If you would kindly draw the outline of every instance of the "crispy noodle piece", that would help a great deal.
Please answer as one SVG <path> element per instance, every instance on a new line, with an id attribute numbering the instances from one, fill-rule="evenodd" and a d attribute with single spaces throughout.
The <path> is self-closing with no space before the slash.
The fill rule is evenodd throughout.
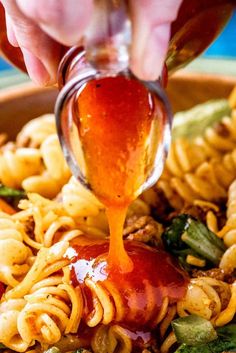
<path id="1" fill-rule="evenodd" d="M 150 243 L 154 245 L 157 245 L 161 243 L 161 235 L 163 231 L 163 226 L 159 223 L 155 221 L 152 217 L 148 216 L 143 216 L 139 218 L 136 217 L 138 216 L 134 216 L 126 220 L 126 226 L 123 232 L 123 236 L 129 240 L 133 240 L 140 241 L 144 243 Z"/>

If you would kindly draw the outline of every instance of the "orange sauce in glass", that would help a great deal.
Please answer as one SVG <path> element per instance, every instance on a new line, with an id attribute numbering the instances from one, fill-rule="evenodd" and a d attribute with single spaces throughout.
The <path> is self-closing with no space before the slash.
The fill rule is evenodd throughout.
<path id="1" fill-rule="evenodd" d="M 82 144 L 86 166 L 86 177 L 94 193 L 105 206 L 107 213 L 110 229 L 110 246 L 107 261 L 110 268 L 118 268 L 122 271 L 132 271 L 133 265 L 125 250 L 122 237 L 123 227 L 128 206 L 141 192 L 141 188 L 147 177 L 147 169 L 150 145 L 150 134 L 156 129 L 155 139 L 157 144 L 161 141 L 165 115 L 162 103 L 158 101 L 142 83 L 135 79 L 123 76 L 110 77 L 93 80 L 87 83 L 80 94 L 77 103 L 77 114 L 75 114 L 75 121 Z M 158 125 L 154 117 L 154 113 L 158 118 Z"/>

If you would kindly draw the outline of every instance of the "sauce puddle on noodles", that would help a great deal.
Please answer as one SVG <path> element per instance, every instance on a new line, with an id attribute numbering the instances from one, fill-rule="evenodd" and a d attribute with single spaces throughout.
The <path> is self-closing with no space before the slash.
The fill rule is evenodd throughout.
<path id="1" fill-rule="evenodd" d="M 89 323 L 94 319 L 94 309 L 96 306 L 94 303 L 98 296 L 102 303 L 104 303 L 102 310 L 104 310 L 102 320 L 109 322 L 119 322 L 124 327 L 135 330 L 154 329 L 158 322 L 160 313 L 163 306 L 163 302 L 168 298 L 168 303 L 173 303 L 180 299 L 184 296 L 187 279 L 183 272 L 169 254 L 162 250 L 151 248 L 139 242 L 131 241 L 124 241 L 124 247 L 133 265 L 133 270 L 129 272 L 122 272 L 118 270 L 107 271 L 106 267 L 107 263 L 107 256 L 109 249 L 109 240 L 94 241 L 84 237 L 80 237 L 72 241 L 68 257 L 70 257 L 71 267 L 71 279 L 74 287 L 80 285 L 83 291 L 86 303 L 85 321 Z"/>
<path id="2" fill-rule="evenodd" d="M 165 120 L 165 115 L 162 103 L 157 100 L 142 83 L 134 79 L 121 76 L 94 80 L 86 84 L 79 97 L 77 103 L 78 113 L 74 119 L 82 143 L 86 168 L 86 177 L 94 193 L 105 206 L 110 229 L 110 242 L 102 240 L 91 240 L 81 237 L 72 242 L 67 256 L 71 259 L 71 273 L 73 286 L 81 285 L 87 310 L 85 317 L 88 326 L 93 327 L 99 323 L 121 322 L 128 329 L 152 329 L 157 323 L 163 302 L 167 298 L 168 302 L 175 302 L 183 297 L 188 281 L 184 273 L 167 253 L 136 242 L 123 241 L 122 233 L 127 209 L 131 202 L 141 193 L 141 189 L 148 176 L 149 166 L 153 164 L 156 148 L 162 140 L 162 133 Z M 103 315 L 100 319 L 93 317 L 97 295 L 101 303 L 105 303 L 99 314 L 99 309 L 96 315 Z M 153 149 L 153 140 L 156 144 Z"/>

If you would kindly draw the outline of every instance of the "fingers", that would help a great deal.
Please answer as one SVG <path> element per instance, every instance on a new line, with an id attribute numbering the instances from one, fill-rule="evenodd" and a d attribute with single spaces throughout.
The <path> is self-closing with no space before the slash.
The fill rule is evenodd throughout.
<path id="1" fill-rule="evenodd" d="M 11 43 L 19 45 L 23 54 L 28 73 L 33 80 L 38 83 L 44 85 L 52 84 L 56 82 L 57 69 L 61 56 L 61 45 L 51 38 L 45 33 L 31 20 L 26 17 L 19 9 L 14 0 L 2 0 L 2 2 L 7 14 L 8 38 Z"/>
<path id="2" fill-rule="evenodd" d="M 146 80 L 155 80 L 160 76 L 167 51 L 170 37 L 171 23 L 176 19 L 181 0 L 131 0 L 130 2 L 133 27 L 133 37 L 131 51 L 131 68 L 134 74 L 141 79 Z"/>
<path id="3" fill-rule="evenodd" d="M 48 35 L 64 45 L 70 46 L 78 44 L 82 37 L 83 33 L 89 22 L 93 6 L 93 0 L 39 0 L 35 1 L 23 0 L 16 0 L 17 3 L 24 15 L 30 18 L 38 24 Z"/>
<path id="4" fill-rule="evenodd" d="M 28 71 L 32 79 L 41 84 L 50 84 L 55 83 L 57 70 L 62 53 L 62 46 L 60 43 L 70 46 L 79 42 L 89 21 L 93 6 L 93 0 L 39 0 L 35 1 L 23 0 L 1 0 L 7 12 L 7 32 L 9 40 L 12 45 L 19 46 L 22 50 Z M 168 46 L 170 35 L 171 23 L 176 17 L 181 0 L 130 0 L 132 23 L 133 21 L 133 38 L 131 50 L 131 68 L 135 75 L 144 80 L 154 80 L 158 78 L 161 72 Z"/>

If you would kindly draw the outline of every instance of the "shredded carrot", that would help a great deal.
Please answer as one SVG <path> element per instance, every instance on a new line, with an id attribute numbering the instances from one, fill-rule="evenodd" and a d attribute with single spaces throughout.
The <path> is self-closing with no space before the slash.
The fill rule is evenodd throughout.
<path id="1" fill-rule="evenodd" d="M 7 202 L 0 198 L 0 210 L 6 213 L 11 215 L 16 213 L 16 212 L 13 207 L 10 206 Z"/>

